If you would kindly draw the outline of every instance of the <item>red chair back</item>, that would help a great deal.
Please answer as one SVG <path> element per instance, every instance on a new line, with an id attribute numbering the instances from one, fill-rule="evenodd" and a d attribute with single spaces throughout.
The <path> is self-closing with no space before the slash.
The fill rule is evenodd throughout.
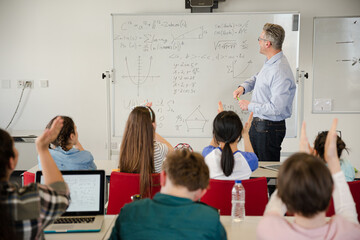
<path id="1" fill-rule="evenodd" d="M 356 205 L 356 209 L 358 217 L 359 223 L 360 221 L 360 181 L 351 181 L 353 182 L 348 182 L 349 187 L 355 203 Z M 326 213 L 326 216 L 329 217 L 333 216 L 335 213 L 333 199 L 331 198 L 330 202 L 329 207 Z"/>
<path id="2" fill-rule="evenodd" d="M 242 183 L 245 189 L 245 211 L 247 216 L 262 216 L 268 201 L 267 181 L 265 177 L 251 179 L 247 180 L 243 180 Z M 220 210 L 220 215 L 231 215 L 231 209 L 232 205 L 231 202 L 232 194 L 231 192 L 235 181 L 227 180 L 220 180 L 210 179 L 209 188 L 205 195 L 201 198 L 201 202 L 205 203 L 211 206 Z"/>
<path id="3" fill-rule="evenodd" d="M 131 196 L 140 193 L 140 186 L 139 188 L 140 180 L 140 174 L 127 173 L 117 172 L 112 172 L 110 177 L 109 198 L 107 212 L 107 214 L 118 214 L 123 206 L 127 203 L 131 203 Z M 158 173 L 156 174 L 152 174 L 152 179 L 153 185 L 151 191 L 151 198 L 158 192 L 159 192 L 161 188 L 160 183 L 160 174 Z"/>
<path id="4" fill-rule="evenodd" d="M 29 185 L 30 183 L 34 183 L 35 181 L 35 174 L 27 171 L 26 170 L 23 174 L 23 186 Z"/>

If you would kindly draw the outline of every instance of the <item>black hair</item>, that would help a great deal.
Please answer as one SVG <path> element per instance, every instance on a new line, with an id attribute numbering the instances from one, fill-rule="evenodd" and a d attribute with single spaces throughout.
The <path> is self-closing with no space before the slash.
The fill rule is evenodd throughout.
<path id="1" fill-rule="evenodd" d="M 0 179 L 4 179 L 4 178 L 6 175 L 9 164 L 9 161 L 11 157 L 15 158 L 15 153 L 13 149 L 13 141 L 10 135 L 5 131 L 1 129 L 0 130 Z"/>
<path id="2" fill-rule="evenodd" d="M 327 137 L 328 131 L 324 131 L 319 133 L 314 142 L 314 149 L 316 150 L 319 157 L 324 160 L 325 146 L 326 139 Z M 339 159 L 342 153 L 344 149 L 345 150 L 348 152 L 348 148 L 346 148 L 346 145 L 344 141 L 338 136 L 337 137 L 337 143 L 336 141 L 337 148 L 337 152 Z"/>
<path id="3" fill-rule="evenodd" d="M 67 149 L 67 148 L 71 134 L 75 134 L 75 125 L 73 120 L 69 117 L 65 116 L 61 116 L 61 117 L 63 120 L 63 127 L 60 132 L 56 139 L 52 142 L 53 145 L 57 147 L 60 146 L 64 151 L 68 151 L 71 149 Z M 59 116 L 55 116 L 47 125 L 46 128 L 49 129 L 51 128 L 53 121 Z"/>
<path id="4" fill-rule="evenodd" d="M 5 181 L 5 179 L 9 165 L 9 161 L 11 157 L 15 158 L 15 153 L 13 149 L 13 140 L 7 132 L 0 128 L 0 179 Z M 0 240 L 4 239 L 15 239 L 15 232 L 13 224 L 13 221 L 10 221 L 11 218 L 9 214 L 7 205 L 4 202 L 3 196 L 6 196 L 7 189 L 3 189 L 0 184 L 0 230 L 1 234 L 0 236 Z"/>
<path id="5" fill-rule="evenodd" d="M 243 128 L 242 122 L 239 117 L 235 112 L 231 111 L 221 111 L 215 118 L 213 124 L 213 133 L 214 137 L 217 142 L 224 142 L 225 144 L 222 150 L 221 159 L 221 167 L 226 177 L 232 174 L 234 166 L 234 157 L 231 149 L 230 144 L 236 141 L 240 141 Z"/>

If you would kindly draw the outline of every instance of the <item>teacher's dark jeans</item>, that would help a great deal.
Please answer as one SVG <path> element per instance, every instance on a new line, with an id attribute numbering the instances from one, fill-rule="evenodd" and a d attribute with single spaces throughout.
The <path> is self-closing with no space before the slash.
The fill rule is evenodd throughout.
<path id="1" fill-rule="evenodd" d="M 255 153 L 260 161 L 280 161 L 280 157 L 281 145 L 283 140 L 285 136 L 286 130 L 285 120 L 281 121 L 273 121 L 265 120 L 255 117 L 254 117 L 249 133 L 251 143 Z"/>

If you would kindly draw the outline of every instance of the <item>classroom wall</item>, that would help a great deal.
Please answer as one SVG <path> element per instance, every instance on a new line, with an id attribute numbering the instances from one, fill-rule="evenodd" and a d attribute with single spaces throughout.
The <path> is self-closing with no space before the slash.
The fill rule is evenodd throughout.
<path id="1" fill-rule="evenodd" d="M 16 85 L 16 80 L 34 80 L 35 85 L 31 90 L 26 89 L 18 113 L 9 129 L 14 134 L 20 132 L 39 133 L 53 116 L 60 114 L 71 116 L 77 125 L 81 143 L 94 154 L 95 159 L 106 159 L 106 92 L 105 83 L 100 74 L 112 67 L 111 27 L 111 13 L 185 13 L 190 11 L 184 8 L 184 1 L 159 0 L 155 1 L 141 0 L 134 1 L 70 0 L 55 1 L 37 0 L 0 0 L 0 83 L 11 81 L 11 88 L 0 88 L 0 127 L 4 128 L 9 121 L 16 107 L 21 91 Z M 310 77 L 304 82 L 303 117 L 307 122 L 308 138 L 312 142 L 318 131 L 328 129 L 334 116 L 339 118 L 339 128 L 351 152 L 348 158 L 356 167 L 360 169 L 360 125 L 360 114 L 312 114 L 312 60 L 313 16 L 360 16 L 360 0 L 319 0 L 287 1 L 275 0 L 271 1 L 228 0 L 220 3 L 217 12 L 266 12 L 299 11 L 301 15 L 299 68 L 308 72 Z M 197 150 L 208 144 L 211 139 L 169 139 L 172 144 L 179 142 L 188 142 Z M 283 152 L 292 152 L 298 150 L 298 138 L 296 139 L 286 139 L 283 145 Z M 20 151 L 21 161 L 34 161 L 34 154 L 25 149 Z M 49 80 L 49 88 L 39 88 L 40 80 Z"/>

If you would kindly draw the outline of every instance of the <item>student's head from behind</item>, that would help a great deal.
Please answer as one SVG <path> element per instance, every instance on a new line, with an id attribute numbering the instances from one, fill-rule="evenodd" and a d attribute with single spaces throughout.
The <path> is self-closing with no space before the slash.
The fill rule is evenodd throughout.
<path id="1" fill-rule="evenodd" d="M 151 107 L 143 106 L 138 106 L 133 109 L 129 115 L 125 128 L 120 148 L 119 167 L 121 172 L 134 173 L 140 173 L 140 194 L 147 197 L 150 193 L 151 179 L 151 175 L 154 171 L 154 148 L 155 126 L 155 114 Z"/>
<path id="2" fill-rule="evenodd" d="M 71 149 L 73 147 L 67 147 L 71 144 L 75 145 L 77 143 L 78 139 L 78 135 L 77 131 L 76 126 L 71 118 L 67 116 L 60 116 L 63 120 L 63 127 L 60 132 L 57 138 L 51 143 L 56 147 L 60 146 L 63 150 L 67 151 Z M 46 128 L 49 129 L 51 128 L 52 124 L 54 121 L 58 116 L 56 116 L 47 124 Z"/>
<path id="3" fill-rule="evenodd" d="M 12 138 L 7 132 L 2 129 L 0 129 L 0 180 L 8 180 L 9 174 L 15 169 L 18 159 L 18 153 L 15 147 L 14 148 L 14 143 Z"/>
<path id="4" fill-rule="evenodd" d="M 285 32 L 282 26 L 275 24 L 270 23 L 266 23 L 263 27 L 264 34 L 264 38 L 271 42 L 271 44 L 275 50 L 280 50 L 282 49 L 282 45 L 285 37 Z"/>
<path id="5" fill-rule="evenodd" d="M 319 156 L 320 158 L 324 160 L 325 145 L 327 134 L 328 136 L 328 131 L 324 131 L 319 133 L 314 142 L 314 145 L 315 155 Z M 344 149 L 345 150 L 348 152 L 348 150 L 344 141 L 338 136 L 337 137 L 337 143 L 336 141 L 337 148 L 337 152 L 339 159 L 341 155 Z"/>
<path id="6" fill-rule="evenodd" d="M 289 157 L 282 165 L 279 171 L 278 178 L 278 194 L 279 196 L 286 206 L 289 212 L 309 218 L 314 216 L 319 213 L 327 210 L 332 195 L 333 187 L 333 180 L 330 171 L 322 160 L 316 157 L 306 153 L 296 153 Z"/>
<path id="7" fill-rule="evenodd" d="M 173 190 L 177 188 L 186 189 L 189 193 L 193 194 L 193 200 L 198 200 L 205 193 L 209 183 L 209 170 L 206 164 L 202 155 L 198 153 L 187 151 L 189 150 L 178 150 L 180 151 L 175 151 L 169 154 L 163 164 L 163 170 L 161 174 L 161 178 L 162 192 L 164 187 L 168 190 Z M 169 189 L 169 185 L 172 189 Z M 170 179 L 170 183 L 168 182 Z"/>
<path id="8" fill-rule="evenodd" d="M 231 111 L 221 111 L 215 118 L 213 122 L 213 131 L 214 139 L 219 143 L 224 143 L 222 148 L 221 165 L 223 171 L 225 176 L 229 176 L 233 172 L 234 164 L 234 159 L 230 144 L 240 142 L 241 136 L 243 130 L 243 126 L 241 121 L 239 117 L 235 112 Z"/>

